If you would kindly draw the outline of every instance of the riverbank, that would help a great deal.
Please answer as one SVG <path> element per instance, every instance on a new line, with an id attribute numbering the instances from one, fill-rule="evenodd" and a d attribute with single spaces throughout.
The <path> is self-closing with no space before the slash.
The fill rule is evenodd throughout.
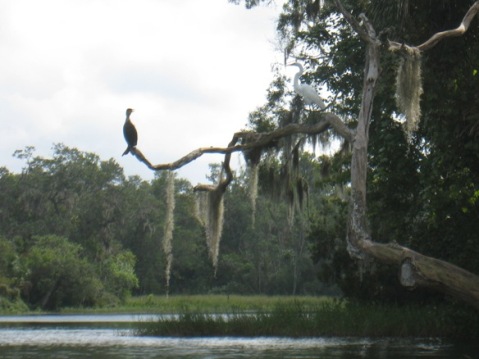
<path id="1" fill-rule="evenodd" d="M 271 311 L 279 305 L 287 305 L 298 304 L 307 308 L 313 308 L 325 302 L 332 302 L 334 299 L 330 297 L 306 296 L 269 296 L 259 295 L 255 296 L 231 295 L 188 295 L 162 296 L 148 295 L 146 296 L 132 297 L 126 300 L 121 306 L 87 309 L 88 312 L 107 313 L 156 313 L 161 314 L 184 313 L 215 313 L 266 312 Z M 73 313 L 79 309 L 74 308 L 62 310 L 65 313 Z"/>
<path id="2" fill-rule="evenodd" d="M 80 307 L 64 308 L 54 313 L 69 314 L 119 314 L 123 313 L 132 314 L 138 313 L 163 314 L 169 314 L 186 312 L 207 313 L 257 312 L 260 311 L 271 311 L 278 305 L 288 305 L 294 303 L 298 303 L 306 307 L 313 307 L 325 302 L 334 300 L 330 297 L 306 296 L 274 296 L 254 295 L 250 296 L 236 295 L 176 295 L 170 296 L 150 295 L 127 298 L 124 303 L 109 306 L 95 307 Z M 29 310 L 27 306 L 20 301 L 14 303 L 12 302 L 8 305 L 0 306 L 0 315 L 13 314 L 33 314 L 50 313 L 38 310 Z"/>
<path id="3" fill-rule="evenodd" d="M 366 303 L 357 303 L 326 297 L 289 296 L 187 295 L 169 297 L 148 295 L 130 298 L 120 306 L 93 308 L 69 308 L 61 310 L 60 314 L 176 314 L 172 316 L 165 316 L 156 321 L 142 322 L 136 325 L 137 334 L 152 336 L 272 336 L 305 337 L 330 336 L 353 337 L 434 337 L 468 341 L 476 339 L 476 335 L 479 331 L 479 314 L 469 308 L 450 305 L 411 305 L 403 306 Z M 33 312 L 21 312 L 16 314 L 26 314 Z M 1 314 L 14 314 L 10 312 Z"/>

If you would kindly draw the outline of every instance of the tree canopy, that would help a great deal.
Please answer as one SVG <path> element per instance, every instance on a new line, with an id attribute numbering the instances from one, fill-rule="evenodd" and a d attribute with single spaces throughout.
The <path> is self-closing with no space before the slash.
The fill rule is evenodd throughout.
<path id="1" fill-rule="evenodd" d="M 0 205 L 0 296 L 13 300 L 21 299 L 30 306 L 48 309 L 76 306 L 115 305 L 132 294 L 180 294 L 217 293 L 269 294 L 318 293 L 323 289 L 315 274 L 315 268 L 308 249 L 298 247 L 289 228 L 281 219 L 286 217 L 287 207 L 278 207 L 267 197 L 258 201 L 255 225 L 253 230 L 250 202 L 243 200 L 248 190 L 246 175 L 240 173 L 226 193 L 222 255 L 216 266 L 216 277 L 205 242 L 205 234 L 195 214 L 195 199 L 191 185 L 187 180 L 161 174 L 148 182 L 136 177 L 125 178 L 122 169 L 115 160 L 101 160 L 97 155 L 56 143 L 51 157 L 36 156 L 34 148 L 28 147 L 14 154 L 25 161 L 25 167 L 20 174 L 11 173 L 5 168 L 0 169 L 0 191 L 2 198 Z M 170 228 L 173 243 L 167 252 L 163 249 L 166 235 L 168 188 L 172 178 L 174 182 L 174 227 Z M 216 177 L 217 166 L 212 166 L 212 177 Z"/>

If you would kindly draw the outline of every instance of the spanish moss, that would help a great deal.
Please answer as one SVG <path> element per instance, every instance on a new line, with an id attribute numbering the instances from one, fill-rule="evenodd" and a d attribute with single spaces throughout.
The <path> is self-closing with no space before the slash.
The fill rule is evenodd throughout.
<path id="1" fill-rule="evenodd" d="M 407 54 L 401 60 L 398 70 L 396 81 L 396 101 L 398 108 L 406 117 L 406 124 L 405 128 L 408 141 L 411 141 L 413 132 L 417 130 L 421 114 L 420 107 L 420 97 L 423 93 L 421 72 L 421 56 L 420 51 L 414 48 L 409 48 Z"/>
<path id="2" fill-rule="evenodd" d="M 219 247 L 223 226 L 224 211 L 223 192 L 213 190 L 211 191 L 203 191 L 197 192 L 196 211 L 196 217 L 205 229 L 206 240 L 209 256 L 213 264 L 215 275 L 215 277 L 218 263 Z"/>
<path id="3" fill-rule="evenodd" d="M 249 196 L 252 209 L 252 225 L 254 229 L 255 224 L 256 204 L 257 199 L 258 195 L 258 182 L 259 166 L 258 164 L 254 164 L 249 167 Z"/>
<path id="4" fill-rule="evenodd" d="M 166 292 L 168 297 L 169 292 L 171 269 L 173 257 L 172 250 L 172 242 L 174 226 L 174 220 L 175 198 L 174 194 L 175 188 L 174 184 L 175 180 L 175 175 L 173 171 L 168 171 L 167 175 L 166 196 L 166 216 L 164 228 L 163 246 L 163 250 L 166 258 L 165 275 L 166 281 Z"/>

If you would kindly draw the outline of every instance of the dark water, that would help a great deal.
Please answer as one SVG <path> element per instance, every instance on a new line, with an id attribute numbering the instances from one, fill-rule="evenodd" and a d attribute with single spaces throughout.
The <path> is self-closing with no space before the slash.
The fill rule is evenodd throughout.
<path id="1" fill-rule="evenodd" d="M 129 323 L 140 320 L 153 320 L 155 316 L 117 315 L 81 316 L 28 316 L 0 317 L 0 358 L 177 358 L 181 359 L 190 358 L 324 358 L 382 358 L 394 359 L 399 358 L 479 358 L 479 347 L 454 345 L 431 339 L 381 339 L 315 338 L 301 339 L 279 338 L 239 338 L 225 337 L 197 338 L 137 337 L 129 327 Z"/>

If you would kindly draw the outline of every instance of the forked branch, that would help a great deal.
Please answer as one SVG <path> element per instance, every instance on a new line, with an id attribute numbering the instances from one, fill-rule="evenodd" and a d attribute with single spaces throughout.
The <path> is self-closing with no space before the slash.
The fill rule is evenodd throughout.
<path id="1" fill-rule="evenodd" d="M 470 7 L 459 26 L 457 28 L 436 33 L 430 38 L 426 41 L 416 47 L 420 51 L 425 51 L 430 49 L 445 38 L 462 36 L 465 32 L 466 33 L 471 23 L 474 18 L 479 12 L 479 0 Z M 389 51 L 400 51 L 404 50 L 407 51 L 412 46 L 410 46 L 393 41 L 389 41 Z"/>
<path id="2" fill-rule="evenodd" d="M 147 167 L 154 171 L 167 170 L 176 170 L 190 163 L 205 154 L 231 154 L 235 152 L 242 152 L 255 149 L 274 147 L 280 139 L 296 134 L 301 134 L 312 135 L 321 133 L 332 127 L 335 132 L 349 142 L 352 140 L 352 132 L 342 121 L 339 117 L 331 113 L 324 113 L 321 120 L 317 123 L 312 125 L 306 124 L 290 124 L 273 131 L 265 133 L 258 133 L 250 131 L 239 132 L 235 133 L 231 142 L 227 147 L 202 147 L 194 150 L 174 162 L 154 165 L 149 161 L 137 147 L 133 147 L 130 152 L 140 161 L 147 165 Z"/>

